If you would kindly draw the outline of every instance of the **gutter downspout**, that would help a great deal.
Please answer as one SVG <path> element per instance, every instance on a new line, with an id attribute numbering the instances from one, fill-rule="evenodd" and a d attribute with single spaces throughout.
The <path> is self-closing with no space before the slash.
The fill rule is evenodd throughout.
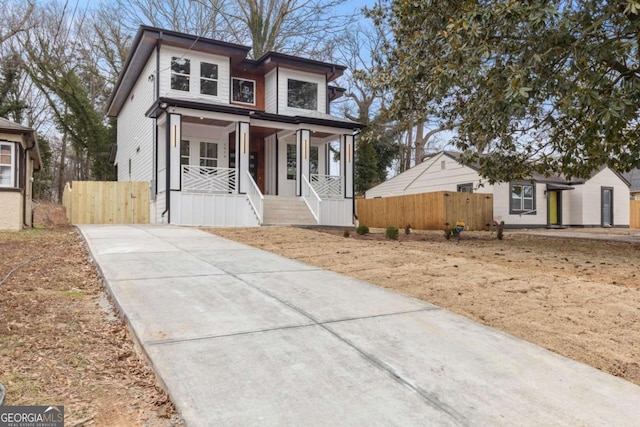
<path id="1" fill-rule="evenodd" d="M 170 214 L 168 214 L 170 207 L 170 182 L 169 165 L 170 135 L 169 116 L 165 108 L 164 113 L 166 117 L 166 127 L 165 137 L 166 141 L 165 152 L 166 167 L 165 192 L 165 209 L 160 216 L 162 220 L 166 214 L 167 216 L 167 223 L 170 223 Z M 157 96 L 155 101 L 158 101 L 159 97 L 160 77 L 159 73 L 160 67 L 160 49 L 162 42 L 163 32 L 160 31 L 157 47 L 156 68 L 156 94 Z M 157 192 L 157 159 L 156 162 L 156 166 L 155 170 L 156 180 L 156 194 Z M 156 147 L 157 145 L 157 117 L 156 119 Z M 157 151 L 156 156 L 157 158 Z"/>
<path id="2" fill-rule="evenodd" d="M 354 220 L 354 224 L 357 224 L 358 218 L 356 210 L 356 205 L 355 182 L 355 154 L 356 138 L 360 135 L 361 131 L 359 128 L 353 136 L 352 161 L 353 159 L 352 174 L 352 182 L 353 190 L 352 205 L 352 209 Z"/>
<path id="3" fill-rule="evenodd" d="M 23 197 L 23 227 L 30 227 L 26 223 L 26 191 L 28 183 L 27 182 L 27 178 L 26 174 L 27 166 L 28 152 L 32 150 L 36 147 L 36 142 L 34 137 L 33 144 L 29 147 L 24 150 L 25 162 L 24 169 L 24 178 L 25 176 L 24 183 L 25 185 Z M 34 168 L 33 172 L 37 172 L 41 170 L 41 165 L 39 165 L 37 169 Z M 31 224 L 31 228 L 33 228 L 33 210 L 31 216 L 32 221 Z M 33 186 L 32 188 L 32 194 L 33 192 Z M 29 183 L 32 185 L 32 182 Z M 33 197 L 33 194 L 30 195 Z"/>

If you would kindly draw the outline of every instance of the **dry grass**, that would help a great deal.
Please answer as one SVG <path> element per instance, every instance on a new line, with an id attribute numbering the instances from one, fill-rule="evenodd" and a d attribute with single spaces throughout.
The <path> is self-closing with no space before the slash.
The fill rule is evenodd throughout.
<path id="1" fill-rule="evenodd" d="M 165 393 L 157 386 L 154 373 L 135 349 L 132 339 L 121 321 L 113 313 L 102 284 L 75 229 L 66 227 L 53 230 L 33 230 L 16 233 L 0 233 L 0 280 L 23 262 L 32 260 L 17 269 L 0 287 L 0 380 L 7 389 L 6 405 L 65 405 L 66 425 L 88 425 L 157 426 L 182 425 Z"/>

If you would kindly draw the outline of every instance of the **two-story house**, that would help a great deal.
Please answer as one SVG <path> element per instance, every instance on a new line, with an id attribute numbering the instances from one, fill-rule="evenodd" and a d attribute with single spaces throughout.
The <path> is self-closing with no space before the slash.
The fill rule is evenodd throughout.
<path id="1" fill-rule="evenodd" d="M 184 225 L 223 226 L 249 226 L 269 223 L 353 225 L 354 205 L 353 201 L 354 139 L 360 124 L 330 115 L 330 103 L 343 94 L 345 90 L 330 84 L 346 70 L 344 66 L 271 52 L 255 60 L 247 58 L 249 47 L 177 32 L 142 26 L 135 37 L 130 53 L 108 103 L 107 116 L 117 117 L 117 148 L 112 154 L 119 181 L 149 181 L 151 191 L 151 217 L 153 221 Z M 331 153 L 329 147 L 331 143 L 340 150 L 339 173 L 332 175 L 330 169 Z"/>

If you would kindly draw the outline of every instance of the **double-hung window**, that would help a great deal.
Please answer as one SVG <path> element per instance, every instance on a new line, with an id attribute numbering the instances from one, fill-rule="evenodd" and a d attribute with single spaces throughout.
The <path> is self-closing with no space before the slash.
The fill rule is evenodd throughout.
<path id="1" fill-rule="evenodd" d="M 14 158 L 15 160 L 15 144 L 7 143 L 0 143 L 0 187 L 15 187 Z"/>
<path id="2" fill-rule="evenodd" d="M 510 214 L 535 214 L 535 186 L 530 183 L 526 184 L 522 183 L 512 184 L 510 186 Z"/>
<path id="3" fill-rule="evenodd" d="M 188 59 L 177 57 L 172 57 L 171 64 L 171 89 L 176 90 L 189 92 L 190 88 L 190 60 Z"/>
<path id="4" fill-rule="evenodd" d="M 200 62 L 200 94 L 216 96 L 218 95 L 218 66 L 219 65 L 205 62 Z"/>
<path id="5" fill-rule="evenodd" d="M 218 165 L 218 144 L 209 142 L 200 142 L 200 166 L 205 167 L 211 167 L 216 168 Z"/>

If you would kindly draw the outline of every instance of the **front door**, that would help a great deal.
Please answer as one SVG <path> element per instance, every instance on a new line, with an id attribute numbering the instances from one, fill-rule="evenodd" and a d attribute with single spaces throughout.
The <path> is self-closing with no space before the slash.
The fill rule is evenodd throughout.
<path id="1" fill-rule="evenodd" d="M 297 172 L 297 150 L 294 138 L 289 140 L 282 140 L 278 141 L 278 195 L 283 196 L 296 196 Z"/>
<path id="2" fill-rule="evenodd" d="M 601 191 L 601 226 L 613 226 L 613 188 L 607 187 L 603 187 Z"/>
<path id="3" fill-rule="evenodd" d="M 554 226 L 561 225 L 560 215 L 559 202 L 560 196 L 559 191 L 548 191 L 548 224 Z"/>

